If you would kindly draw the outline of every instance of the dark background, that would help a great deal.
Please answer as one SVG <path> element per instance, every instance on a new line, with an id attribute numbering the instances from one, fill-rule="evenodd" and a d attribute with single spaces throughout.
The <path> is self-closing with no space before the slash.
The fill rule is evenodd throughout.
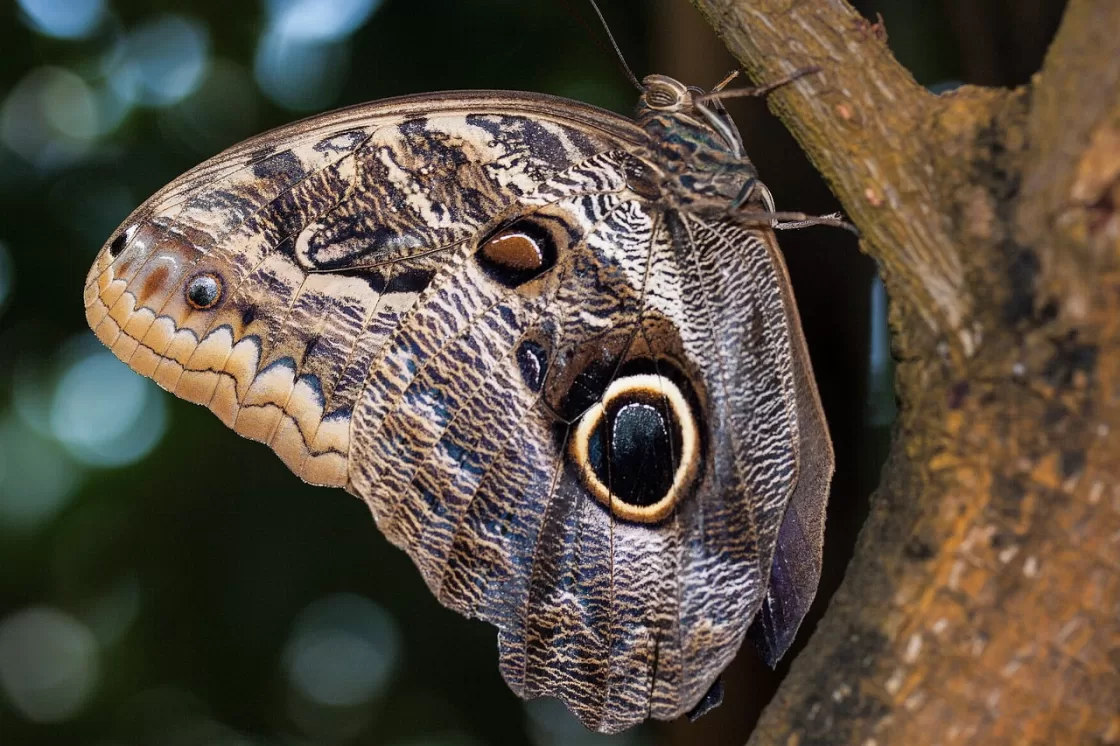
<path id="1" fill-rule="evenodd" d="M 580 0 L 427 0 L 266 0 L 258 3 L 160 0 L 21 0 L 0 5 L 0 367 L 0 744 L 188 745 L 281 744 L 592 744 L 609 740 L 586 733 L 555 701 L 519 702 L 497 675 L 495 630 L 439 608 L 406 557 L 379 536 L 365 506 L 341 491 L 311 488 L 296 480 L 266 448 L 235 436 L 203 409 L 172 399 L 104 352 L 84 324 L 81 291 L 86 270 L 104 239 L 144 197 L 202 159 L 254 133 L 316 111 L 393 95 L 457 88 L 509 88 L 549 92 L 628 112 L 636 97 L 602 45 L 599 27 L 581 25 L 572 13 L 594 18 Z M 894 412 L 884 301 L 871 265 L 844 231 L 816 228 L 782 236 L 838 456 L 819 608 L 839 582 L 884 456 Z M 871 19 L 882 13 L 894 52 L 922 84 L 941 90 L 960 84 L 1020 85 L 1037 69 L 1065 4 L 1059 0 L 870 0 L 856 4 Z M 735 66 L 686 0 L 600 0 L 612 28 L 637 75 L 659 71 L 708 88 Z M 648 724 L 611 740 L 617 744 L 741 744 L 787 667 L 770 673 L 745 650 L 726 675 L 727 703 L 697 723 Z M 761 102 L 733 102 L 745 143 L 781 208 L 821 213 L 838 209 L 826 188 Z M 802 628 L 798 648 L 816 620 Z"/>

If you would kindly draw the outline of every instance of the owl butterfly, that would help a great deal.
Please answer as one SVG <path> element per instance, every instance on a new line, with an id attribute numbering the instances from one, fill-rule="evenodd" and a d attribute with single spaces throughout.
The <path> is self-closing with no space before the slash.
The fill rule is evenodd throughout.
<path id="1" fill-rule="evenodd" d="M 172 182 L 133 213 L 98 254 L 84 287 L 87 319 L 99 338 L 131 367 L 182 398 L 205 405 L 239 434 L 268 444 L 304 481 L 344 488 L 367 502 L 383 535 L 408 553 L 442 605 L 497 626 L 502 676 L 520 697 L 559 697 L 589 728 L 615 733 L 648 718 L 675 719 L 702 701 L 749 632 L 772 665 L 787 649 L 816 590 L 832 452 L 787 274 L 771 228 L 773 206 L 724 107 L 669 77 L 647 77 L 634 120 L 568 100 L 526 93 L 470 92 L 410 96 L 339 110 L 266 133 L 223 152 Z"/>

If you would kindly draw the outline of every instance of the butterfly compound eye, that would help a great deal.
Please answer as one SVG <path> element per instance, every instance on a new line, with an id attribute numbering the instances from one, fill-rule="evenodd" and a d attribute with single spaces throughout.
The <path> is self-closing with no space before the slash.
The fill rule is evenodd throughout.
<path id="1" fill-rule="evenodd" d="M 647 91 L 647 100 L 650 106 L 657 108 L 670 108 L 675 102 L 676 98 L 672 91 L 662 88 L 655 88 Z"/>
<path id="2" fill-rule="evenodd" d="M 643 82 L 645 87 L 641 97 L 644 104 L 654 110 L 667 111 L 674 111 L 680 109 L 689 95 L 688 88 L 674 79 L 660 75 L 652 75 L 646 77 Z"/>
<path id="3" fill-rule="evenodd" d="M 608 387 L 601 402 L 585 412 L 570 440 L 569 455 L 577 467 L 585 487 L 617 517 L 641 523 L 655 523 L 667 518 L 695 479 L 700 461 L 699 434 L 689 401 L 672 380 L 660 375 L 640 374 L 618 378 Z"/>
<path id="4" fill-rule="evenodd" d="M 185 292 L 187 302 L 194 308 L 198 310 L 207 310 L 218 304 L 222 294 L 222 284 L 219 277 L 210 273 L 201 273 L 191 278 L 187 284 Z"/>

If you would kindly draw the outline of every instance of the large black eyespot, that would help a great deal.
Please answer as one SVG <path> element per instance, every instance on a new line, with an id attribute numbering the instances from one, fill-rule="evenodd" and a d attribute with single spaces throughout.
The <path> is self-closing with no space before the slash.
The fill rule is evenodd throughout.
<path id="1" fill-rule="evenodd" d="M 482 242 L 476 255 L 481 268 L 491 278 L 509 288 L 515 288 L 535 278 L 554 266 L 557 258 L 556 242 L 549 230 L 530 219 L 524 218 L 496 231 Z"/>
<path id="2" fill-rule="evenodd" d="M 675 382 L 668 377 L 652 373 L 640 373 L 616 378 L 606 390 L 601 401 L 590 408 L 579 421 L 569 441 L 569 455 L 579 472 L 585 487 L 617 517 L 638 522 L 651 523 L 665 519 L 689 488 L 699 472 L 700 452 L 700 434 L 693 406 Z"/>
<path id="3" fill-rule="evenodd" d="M 187 302 L 194 308 L 198 310 L 207 310 L 218 304 L 222 294 L 222 284 L 220 279 L 217 275 L 210 273 L 201 273 L 191 278 L 187 283 L 185 293 Z"/>
<path id="4" fill-rule="evenodd" d="M 680 453 L 680 430 L 663 402 L 638 391 L 635 395 L 618 397 L 607 410 L 590 436 L 588 447 L 589 463 L 599 481 L 608 486 L 616 497 L 628 505 L 646 507 L 659 501 L 670 490 Z"/>

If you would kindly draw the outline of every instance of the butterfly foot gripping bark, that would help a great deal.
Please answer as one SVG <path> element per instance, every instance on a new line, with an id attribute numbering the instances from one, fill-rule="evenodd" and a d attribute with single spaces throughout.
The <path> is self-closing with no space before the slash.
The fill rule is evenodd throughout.
<path id="1" fill-rule="evenodd" d="M 832 452 L 785 268 L 770 226 L 737 218 L 774 209 L 723 106 L 668 77 L 647 77 L 635 121 L 568 100 L 524 93 L 466 92 L 406 97 L 340 110 L 262 135 L 215 156 L 165 187 L 128 218 L 97 256 L 84 289 L 87 319 L 99 338 L 134 369 L 182 398 L 207 406 L 239 434 L 266 443 L 305 481 L 346 488 L 367 502 L 382 533 L 411 556 L 430 589 L 445 606 L 498 627 L 501 673 L 519 696 L 558 696 L 589 728 L 615 733 L 648 718 L 673 719 L 716 700 L 704 699 L 749 632 L 771 664 L 786 650 L 816 590 Z"/>

